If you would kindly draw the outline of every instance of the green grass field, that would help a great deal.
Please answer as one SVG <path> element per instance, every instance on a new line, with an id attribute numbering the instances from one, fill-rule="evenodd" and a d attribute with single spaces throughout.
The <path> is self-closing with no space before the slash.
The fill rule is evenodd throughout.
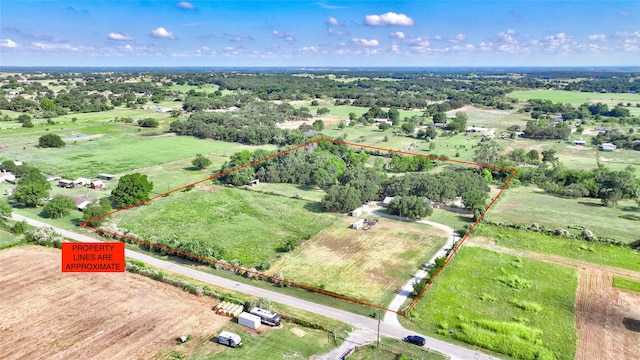
<path id="1" fill-rule="evenodd" d="M 341 294 L 378 305 L 385 306 L 395 293 L 415 272 L 423 264 L 445 243 L 447 234 L 426 224 L 404 222 L 385 218 L 369 230 L 354 230 L 348 227 L 358 219 L 347 217 L 337 221 L 320 232 L 314 237 L 278 260 L 271 268 L 269 273 L 280 272 L 290 280 Z"/>
<path id="2" fill-rule="evenodd" d="M 484 236 L 495 240 L 498 245 L 516 249 L 526 250 L 544 254 L 556 255 L 603 265 L 622 268 L 636 271 L 640 271 L 640 252 L 624 247 L 594 242 L 589 242 L 581 240 L 574 240 L 556 236 L 484 224 L 477 227 L 472 236 Z"/>
<path id="3" fill-rule="evenodd" d="M 556 196 L 544 192 L 534 187 L 522 186 L 505 192 L 487 214 L 487 219 L 494 222 L 513 223 L 529 225 L 535 223 L 552 228 L 566 228 L 570 225 L 580 225 L 592 231 L 596 236 L 607 237 L 627 242 L 637 240 L 640 233 L 640 225 L 636 222 L 618 217 L 625 214 L 637 214 L 640 209 L 633 200 L 621 200 L 616 207 L 610 208 L 602 206 L 599 200 L 589 198 L 569 199 Z"/>
<path id="4" fill-rule="evenodd" d="M 614 276 L 613 282 L 613 286 L 620 289 L 630 290 L 633 291 L 640 292 L 640 282 L 631 281 L 626 279 L 615 277 Z"/>
<path id="5" fill-rule="evenodd" d="M 145 137 L 134 134 L 119 134 L 115 135 L 106 135 L 95 139 L 81 140 L 67 144 L 64 148 L 48 149 L 41 149 L 32 146 L 24 150 L 4 151 L 1 156 L 11 159 L 19 159 L 39 168 L 42 172 L 72 178 L 80 176 L 90 178 L 99 173 L 119 174 L 150 166 L 187 158 L 191 160 L 197 153 L 208 154 L 214 152 L 220 152 L 232 148 L 237 149 L 239 144 L 227 143 L 219 141 L 180 136 L 166 137 Z"/>
<path id="6" fill-rule="evenodd" d="M 577 336 L 574 326 L 574 305 L 577 282 L 577 272 L 561 267 L 501 254 L 477 248 L 461 248 L 453 260 L 409 315 L 411 321 L 417 328 L 508 355 L 515 359 L 550 359 L 569 360 L 575 357 Z"/>
<path id="7" fill-rule="evenodd" d="M 217 245 L 225 251 L 224 260 L 239 259 L 244 267 L 256 266 L 275 257 L 279 249 L 288 240 L 301 240 L 312 236 L 337 218 L 337 214 L 322 212 L 319 204 L 284 197 L 261 194 L 249 191 L 211 186 L 207 189 L 176 193 L 164 198 L 157 199 L 145 206 L 117 213 L 108 221 L 115 223 L 120 227 L 131 230 L 146 240 L 155 242 L 159 239 L 178 239 L 182 241 L 202 241 Z"/>
<path id="8" fill-rule="evenodd" d="M 0 248 L 13 244 L 19 241 L 19 238 L 9 232 L 4 230 L 0 230 Z"/>
<path id="9" fill-rule="evenodd" d="M 238 359 L 279 359 L 308 359 L 312 356 L 327 353 L 337 346 L 330 342 L 327 333 L 321 331 L 286 323 L 281 328 L 271 328 L 263 326 L 257 333 L 235 323 L 229 323 L 220 331 L 231 331 L 240 335 L 244 346 L 237 348 L 232 348 L 219 344 L 212 343 L 199 345 L 192 356 L 187 358 L 191 360 Z M 213 339 L 217 334 L 212 334 Z"/>
<path id="10" fill-rule="evenodd" d="M 550 100 L 554 102 L 567 103 L 574 105 L 579 105 L 585 103 L 594 103 L 601 102 L 615 105 L 619 102 L 623 102 L 626 106 L 626 102 L 631 102 L 634 107 L 636 103 L 640 103 L 640 94 L 616 93 L 576 92 L 578 91 L 546 90 L 533 90 L 531 91 L 518 91 L 512 92 L 506 95 L 507 97 L 514 98 L 523 101 L 530 99 L 535 99 Z"/>

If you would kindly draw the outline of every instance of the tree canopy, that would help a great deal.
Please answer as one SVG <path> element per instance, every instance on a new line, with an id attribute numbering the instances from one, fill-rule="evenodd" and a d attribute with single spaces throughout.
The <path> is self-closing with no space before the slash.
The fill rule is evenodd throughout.
<path id="1" fill-rule="evenodd" d="M 48 197 L 51 186 L 46 177 L 34 168 L 29 168 L 36 170 L 29 171 L 20 177 L 19 181 L 11 198 L 22 206 L 31 207 L 36 207 L 42 199 Z M 20 168 L 24 166 L 17 166 Z"/>
<path id="2" fill-rule="evenodd" d="M 147 180 L 147 176 L 139 173 L 125 175 L 120 178 L 117 186 L 111 193 L 111 198 L 115 205 L 124 208 L 139 203 L 148 198 L 150 193 L 153 188 L 153 183 Z"/>
<path id="3" fill-rule="evenodd" d="M 69 214 L 71 210 L 75 207 L 75 200 L 65 196 L 56 196 L 44 206 L 43 210 L 47 213 L 48 217 L 53 218 L 61 218 Z"/>

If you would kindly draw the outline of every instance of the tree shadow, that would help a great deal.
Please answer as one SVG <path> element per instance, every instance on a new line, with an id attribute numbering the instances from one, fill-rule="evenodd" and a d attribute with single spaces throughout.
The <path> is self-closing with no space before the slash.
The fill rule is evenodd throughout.
<path id="1" fill-rule="evenodd" d="M 322 204 L 321 204 L 317 202 L 307 202 L 303 207 L 304 209 L 314 213 L 325 213 L 327 212 Z"/>
<path id="2" fill-rule="evenodd" d="M 624 317 L 622 322 L 626 329 L 630 331 L 632 331 L 640 333 L 640 320 L 632 319 L 633 318 Z"/>
<path id="3" fill-rule="evenodd" d="M 183 170 L 190 171 L 199 171 L 202 169 L 199 169 L 195 166 L 186 166 L 188 167 L 184 167 Z"/>
<path id="4" fill-rule="evenodd" d="M 582 201 L 578 201 L 579 204 L 591 207 L 603 207 L 603 205 L 602 204 L 587 202 Z"/>

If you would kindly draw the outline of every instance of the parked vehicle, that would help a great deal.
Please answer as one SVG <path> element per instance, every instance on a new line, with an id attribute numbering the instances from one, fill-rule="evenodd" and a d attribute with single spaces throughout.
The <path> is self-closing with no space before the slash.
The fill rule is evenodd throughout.
<path id="1" fill-rule="evenodd" d="M 426 339 L 423 337 L 415 335 L 411 335 L 401 339 L 405 342 L 406 342 L 419 346 L 424 346 L 426 343 Z"/>
<path id="2" fill-rule="evenodd" d="M 231 332 L 223 331 L 218 336 L 218 343 L 226 345 L 232 347 L 239 347 L 243 345 L 241 338 L 239 335 Z"/>
<path id="3" fill-rule="evenodd" d="M 267 325 L 274 326 L 279 326 L 281 319 L 279 314 L 274 312 L 269 311 L 256 307 L 250 310 L 250 314 L 260 317 L 262 323 Z"/>

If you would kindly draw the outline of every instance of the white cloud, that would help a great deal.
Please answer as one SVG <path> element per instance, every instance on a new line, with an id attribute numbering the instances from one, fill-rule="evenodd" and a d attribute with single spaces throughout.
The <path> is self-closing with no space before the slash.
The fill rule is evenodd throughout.
<path id="1" fill-rule="evenodd" d="M 415 23 L 413 19 L 404 14 L 400 14 L 392 12 L 390 12 L 380 15 L 367 15 L 365 18 L 365 24 L 371 26 L 387 26 L 391 25 L 398 26 L 413 26 Z"/>
<path id="2" fill-rule="evenodd" d="M 328 25 L 336 26 L 340 26 L 343 24 L 340 21 L 333 17 L 328 17 L 327 22 Z"/>
<path id="3" fill-rule="evenodd" d="M 128 45 L 124 46 L 124 49 L 130 51 L 134 50 L 133 49 L 133 48 L 130 44 L 126 44 Z"/>
<path id="4" fill-rule="evenodd" d="M 167 30 L 163 27 L 159 27 L 155 29 L 149 34 L 152 37 L 169 39 L 174 39 L 175 35 L 171 32 Z"/>
<path id="5" fill-rule="evenodd" d="M 563 52 L 569 52 L 576 43 L 573 39 L 573 37 L 564 33 L 565 32 L 561 32 L 554 35 L 545 36 L 542 42 L 540 42 L 545 48 L 546 51 L 550 52 L 554 52 L 558 51 Z"/>
<path id="6" fill-rule="evenodd" d="M 374 39 L 358 38 L 352 38 L 352 43 L 356 45 L 373 47 L 378 46 L 379 46 L 379 44 L 378 40 Z"/>
<path id="7" fill-rule="evenodd" d="M 1 40 L 0 41 L 0 47 L 11 48 L 17 48 L 18 46 L 18 44 L 14 41 L 10 39 L 3 39 Z"/>
<path id="8" fill-rule="evenodd" d="M 81 48 L 70 44 L 55 43 L 51 43 L 33 42 L 32 45 L 35 48 L 40 50 L 51 51 L 57 51 L 61 50 L 68 51 L 72 51 L 77 52 L 81 50 Z"/>
<path id="9" fill-rule="evenodd" d="M 273 34 L 274 37 L 283 39 L 288 42 L 292 42 L 296 40 L 295 37 L 289 34 L 281 32 L 277 30 L 273 30 L 272 34 Z"/>
<path id="10" fill-rule="evenodd" d="M 593 35 L 589 35 L 588 38 L 589 40 L 594 41 L 605 41 L 607 40 L 607 36 L 603 34 L 595 34 Z"/>
<path id="11" fill-rule="evenodd" d="M 178 7 L 185 9 L 191 10 L 195 9 L 195 5 L 194 5 L 190 3 L 185 1 L 182 1 L 178 3 L 177 6 Z"/>
<path id="12" fill-rule="evenodd" d="M 406 38 L 404 33 L 400 31 L 395 31 L 397 32 L 391 32 L 389 36 L 393 38 L 402 39 Z"/>
<path id="13" fill-rule="evenodd" d="M 431 39 L 439 41 L 443 39 L 442 36 L 438 35 L 434 36 L 432 36 Z"/>
<path id="14" fill-rule="evenodd" d="M 345 30 L 337 30 L 337 31 L 332 28 L 328 28 L 327 31 L 330 34 L 334 34 L 340 36 L 350 35 L 349 34 L 349 32 Z"/>
<path id="15" fill-rule="evenodd" d="M 331 5 L 321 2 L 316 2 L 315 4 L 320 7 L 326 9 L 340 9 L 347 8 L 344 6 L 337 6 Z"/>
<path id="16" fill-rule="evenodd" d="M 107 39 L 111 40 L 126 41 L 132 40 L 134 39 L 130 36 L 126 34 L 118 33 L 111 32 L 106 35 Z"/>
<path id="17" fill-rule="evenodd" d="M 518 42 L 516 38 L 516 32 L 511 29 L 507 29 L 509 30 L 503 32 L 499 32 L 497 35 L 498 41 L 509 44 L 514 44 L 518 43 Z"/>
<path id="18" fill-rule="evenodd" d="M 454 36 L 449 38 L 449 42 L 457 43 L 465 40 L 466 39 L 466 35 L 460 33 Z"/>

